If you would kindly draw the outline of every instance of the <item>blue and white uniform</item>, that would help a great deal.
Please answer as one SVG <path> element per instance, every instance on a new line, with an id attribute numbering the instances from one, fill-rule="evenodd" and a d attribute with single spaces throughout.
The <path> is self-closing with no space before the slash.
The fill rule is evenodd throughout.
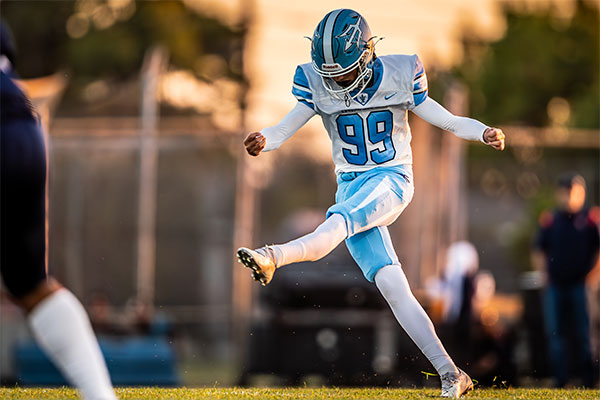
<path id="1" fill-rule="evenodd" d="M 327 216 L 336 213 L 343 216 L 347 225 L 348 236 L 346 243 L 351 254 L 362 270 L 366 278 L 371 282 L 379 269 L 387 265 L 399 263 L 386 226 L 396 220 L 411 200 L 414 192 L 412 168 L 411 134 L 407 114 L 410 109 L 434 125 L 451 131 L 461 137 L 473 140 L 481 140 L 486 126 L 472 119 L 454 116 L 434 101 L 428 98 L 427 77 L 422 64 L 417 55 L 388 55 L 374 59 L 372 83 L 356 96 L 345 101 L 331 96 L 324 87 L 322 77 L 315 72 L 311 64 L 298 65 L 294 76 L 292 92 L 298 101 L 297 106 L 276 126 L 264 129 L 261 133 L 267 138 L 265 151 L 275 150 L 314 115 L 319 114 L 332 142 L 332 153 L 338 185 L 335 204 L 327 210 Z"/>
<path id="2" fill-rule="evenodd" d="M 304 64 L 297 67 L 292 92 L 300 102 L 311 108 L 322 117 L 323 122 L 332 142 L 332 155 L 335 165 L 336 173 L 366 171 L 378 166 L 393 166 L 413 163 L 410 145 L 411 133 L 407 118 L 407 111 L 424 101 L 427 96 L 427 81 L 423 67 L 417 56 L 391 55 L 377 58 L 373 66 L 373 83 L 354 99 L 349 108 L 344 101 L 332 97 L 325 89 L 320 76 L 315 72 L 310 64 Z"/>

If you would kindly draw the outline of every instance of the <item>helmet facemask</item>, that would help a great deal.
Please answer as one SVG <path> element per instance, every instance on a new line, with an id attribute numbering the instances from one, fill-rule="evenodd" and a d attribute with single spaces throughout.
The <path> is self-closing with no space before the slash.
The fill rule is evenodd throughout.
<path id="1" fill-rule="evenodd" d="M 373 55 L 372 48 L 367 45 L 359 60 L 345 69 L 336 71 L 324 71 L 313 63 L 313 67 L 317 73 L 321 76 L 323 84 L 326 90 L 332 97 L 349 103 L 351 99 L 356 98 L 368 85 L 373 75 L 373 71 L 372 67 L 373 61 Z M 358 68 L 358 74 L 354 81 L 348 85 L 343 86 L 336 82 L 333 78 L 342 76 L 352 72 Z"/>

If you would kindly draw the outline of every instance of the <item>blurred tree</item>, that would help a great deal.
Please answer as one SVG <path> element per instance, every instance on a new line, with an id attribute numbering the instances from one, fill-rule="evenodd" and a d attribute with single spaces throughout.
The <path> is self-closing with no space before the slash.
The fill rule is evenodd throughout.
<path id="1" fill-rule="evenodd" d="M 594 129 L 600 128 L 599 82 L 600 16 L 598 3 L 593 1 L 575 0 L 573 16 L 566 16 L 550 3 L 541 10 L 528 8 L 522 3 L 507 2 L 502 7 L 507 26 L 505 36 L 494 43 L 487 43 L 467 30 L 463 34 L 464 58 L 462 64 L 453 71 L 469 87 L 471 115 L 490 124 L 521 124 L 537 126 L 547 126 L 557 121 L 572 127 Z"/>
<path id="2" fill-rule="evenodd" d="M 65 66 L 65 57 L 69 38 L 65 29 L 65 21 L 73 13 L 74 1 L 45 1 L 41 2 L 13 1 L 1 1 L 0 6 L 0 14 L 4 23 L 8 25 L 12 31 L 16 46 L 16 66 L 20 75 L 24 78 L 29 78 L 47 75 L 56 72 L 59 66 Z"/>
<path id="3" fill-rule="evenodd" d="M 69 70 L 76 86 L 99 78 L 111 78 L 122 79 L 138 72 L 146 49 L 155 44 L 163 44 L 170 50 L 170 64 L 180 68 L 194 70 L 201 78 L 207 70 L 205 63 L 209 62 L 213 71 L 216 65 L 221 75 L 238 81 L 242 80 L 241 55 L 244 33 L 243 28 L 229 27 L 216 20 L 198 14 L 180 1 L 87 0 L 61 1 L 9 1 L 0 3 L 0 13 L 13 31 L 18 51 L 18 69 L 21 76 L 25 78 L 47 75 L 61 69 Z"/>

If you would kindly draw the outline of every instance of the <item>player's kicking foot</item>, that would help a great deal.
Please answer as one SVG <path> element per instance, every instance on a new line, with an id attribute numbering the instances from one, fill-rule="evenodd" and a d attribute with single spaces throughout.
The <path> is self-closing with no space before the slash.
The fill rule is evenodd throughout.
<path id="1" fill-rule="evenodd" d="M 449 398 L 458 398 L 462 395 L 473 389 L 473 384 L 471 378 L 462 370 L 458 369 L 458 373 L 448 373 L 444 374 L 441 378 L 442 390 L 441 396 Z"/>
<path id="2" fill-rule="evenodd" d="M 238 262 L 242 263 L 244 266 L 251 269 L 253 278 L 264 286 L 268 284 L 271 281 L 275 271 L 276 270 L 275 259 L 272 249 L 267 246 L 254 250 L 242 247 L 238 249 L 237 252 Z"/>

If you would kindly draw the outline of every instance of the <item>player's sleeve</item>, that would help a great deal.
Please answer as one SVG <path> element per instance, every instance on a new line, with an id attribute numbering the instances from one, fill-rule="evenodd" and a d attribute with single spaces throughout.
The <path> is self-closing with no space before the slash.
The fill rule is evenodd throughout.
<path id="1" fill-rule="evenodd" d="M 292 94 L 295 96 L 299 103 L 301 103 L 314 110 L 314 105 L 312 96 L 312 92 L 310 88 L 308 80 L 304 71 L 300 65 L 296 69 L 293 81 Z"/>
<path id="2" fill-rule="evenodd" d="M 421 104 L 425 101 L 428 96 L 428 83 L 426 73 L 423 65 L 421 61 L 417 55 L 416 59 L 414 72 L 412 86 L 412 91 L 414 104 L 413 108 Z"/>
<path id="3" fill-rule="evenodd" d="M 298 102 L 294 108 L 285 116 L 282 119 L 277 125 L 263 129 L 261 132 L 266 139 L 265 147 L 263 151 L 271 151 L 278 148 L 288 139 L 292 136 L 317 113 L 311 108 L 307 107 L 304 103 Z"/>
<path id="4" fill-rule="evenodd" d="M 454 115 L 434 100 L 428 97 L 420 104 L 412 110 L 415 114 L 429 123 L 449 132 L 463 139 L 483 142 L 483 134 L 488 127 L 484 124 L 474 119 Z"/>

